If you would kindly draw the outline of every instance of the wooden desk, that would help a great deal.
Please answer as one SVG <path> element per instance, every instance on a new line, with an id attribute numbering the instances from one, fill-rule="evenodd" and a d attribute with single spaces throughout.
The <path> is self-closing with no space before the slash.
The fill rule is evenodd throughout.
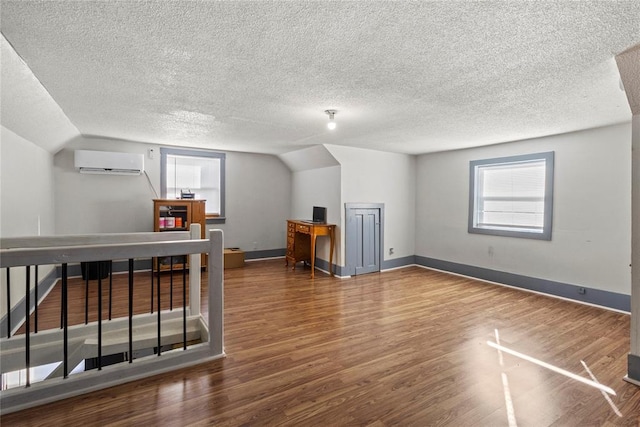
<path id="1" fill-rule="evenodd" d="M 297 262 L 303 261 L 311 263 L 311 278 L 314 278 L 315 266 L 315 252 L 316 240 L 318 236 L 330 236 L 330 249 L 329 272 L 333 276 L 332 260 L 335 236 L 335 224 L 323 224 L 297 220 L 287 220 L 287 241 L 286 264 L 288 266 L 291 260 L 293 264 L 292 270 L 294 270 Z"/>

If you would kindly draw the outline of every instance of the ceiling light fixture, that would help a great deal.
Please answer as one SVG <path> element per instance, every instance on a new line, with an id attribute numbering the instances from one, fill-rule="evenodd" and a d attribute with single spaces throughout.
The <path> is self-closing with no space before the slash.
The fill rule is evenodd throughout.
<path id="1" fill-rule="evenodd" d="M 330 130 L 334 130 L 336 127 L 336 123 L 334 120 L 334 116 L 337 112 L 337 110 L 325 110 L 325 113 L 329 115 L 329 123 L 328 121 L 327 126 Z"/>

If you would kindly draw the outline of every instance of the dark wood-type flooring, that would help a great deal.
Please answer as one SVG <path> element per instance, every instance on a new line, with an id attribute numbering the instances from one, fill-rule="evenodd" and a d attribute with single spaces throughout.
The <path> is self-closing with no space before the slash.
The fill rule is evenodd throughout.
<path id="1" fill-rule="evenodd" d="M 623 381 L 629 344 L 629 316 L 618 313 L 415 267 L 345 279 L 332 278 L 319 272 L 311 281 L 308 269 L 287 270 L 282 259 L 246 263 L 245 268 L 225 270 L 225 359 L 211 362 L 8 415 L 1 417 L 2 426 L 125 426 L 248 425 L 337 426 L 440 425 L 463 426 L 637 426 L 640 422 L 640 388 Z M 507 348 L 612 388 L 617 395 L 610 396 L 593 387 L 488 345 L 497 342 Z M 136 285 L 137 305 L 142 311 L 149 304 L 148 275 L 140 276 L 148 285 Z M 59 312 L 45 313 L 44 303 L 39 322 L 59 322 Z M 79 321 L 83 321 L 83 290 L 77 298 L 81 299 Z M 126 276 L 115 279 L 115 286 L 126 286 Z M 55 289 L 49 299 L 58 299 Z M 181 290 L 175 292 L 181 302 Z"/>

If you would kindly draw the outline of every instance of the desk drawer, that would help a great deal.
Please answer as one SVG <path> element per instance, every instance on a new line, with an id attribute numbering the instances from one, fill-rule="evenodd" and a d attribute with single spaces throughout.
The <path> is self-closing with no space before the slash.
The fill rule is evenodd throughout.
<path id="1" fill-rule="evenodd" d="M 305 233 L 309 233 L 310 231 L 310 227 L 306 225 L 298 224 L 297 225 L 297 231 Z"/>

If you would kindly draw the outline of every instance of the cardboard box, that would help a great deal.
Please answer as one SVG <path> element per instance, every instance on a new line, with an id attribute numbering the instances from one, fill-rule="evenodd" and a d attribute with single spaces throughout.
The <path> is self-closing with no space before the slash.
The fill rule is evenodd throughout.
<path id="1" fill-rule="evenodd" d="M 244 261 L 245 257 L 244 252 L 238 248 L 224 248 L 224 269 L 231 268 L 236 268 L 244 266 Z"/>

